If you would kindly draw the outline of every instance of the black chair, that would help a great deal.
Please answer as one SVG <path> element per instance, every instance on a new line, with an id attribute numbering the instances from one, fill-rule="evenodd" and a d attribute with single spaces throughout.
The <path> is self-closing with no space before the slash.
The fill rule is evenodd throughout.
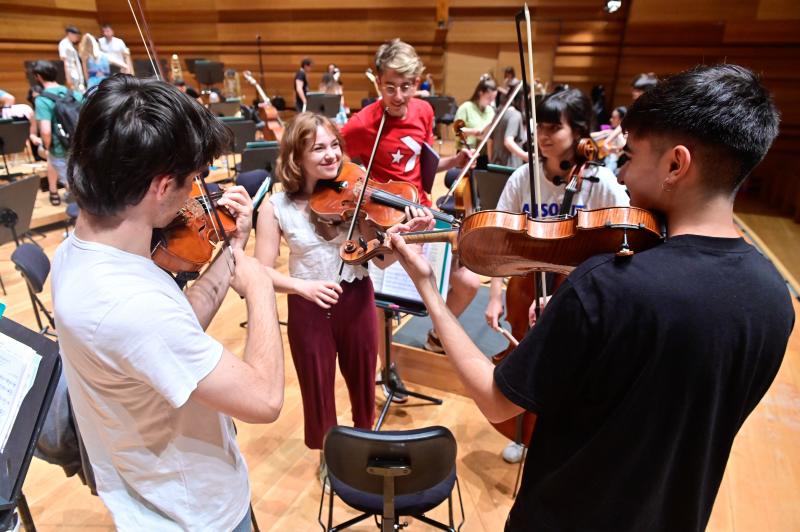
<path id="1" fill-rule="evenodd" d="M 475 169 L 473 172 L 474 181 L 477 191 L 478 206 L 479 210 L 490 210 L 495 209 L 507 182 L 514 169 L 509 167 L 491 164 L 489 164 L 486 169 Z"/>
<path id="2" fill-rule="evenodd" d="M 440 142 L 447 138 L 447 129 L 454 121 L 458 106 L 455 98 L 448 96 L 430 96 L 421 98 L 429 103 L 433 109 L 435 121 L 435 129 L 437 130 L 438 136 Z M 444 125 L 444 134 L 439 128 L 440 125 Z"/>
<path id="3" fill-rule="evenodd" d="M 50 329 L 55 330 L 55 324 L 52 315 L 46 308 L 38 296 L 42 291 L 50 271 L 50 261 L 44 252 L 37 244 L 23 243 L 11 254 L 11 259 L 26 281 L 36 320 L 41 333 L 56 336 Z M 49 325 L 43 325 L 41 314 L 45 316 Z"/>
<path id="4" fill-rule="evenodd" d="M 410 516 L 438 529 L 454 532 L 452 492 L 454 485 L 458 491 L 461 516 L 460 530 L 464 520 L 463 503 L 456 473 L 457 444 L 454 437 L 448 429 L 440 426 L 404 431 L 375 432 L 363 429 L 338 426 L 329 430 L 324 443 L 324 456 L 327 466 L 330 489 L 327 528 L 321 519 L 325 493 L 321 495 L 318 521 L 323 530 L 336 531 L 349 527 L 372 516 L 381 518 L 380 526 L 383 532 L 392 532 L 405 526 L 397 521 L 403 516 Z M 334 494 L 362 514 L 334 527 L 332 523 Z M 448 504 L 449 526 L 423 515 L 447 500 Z"/>

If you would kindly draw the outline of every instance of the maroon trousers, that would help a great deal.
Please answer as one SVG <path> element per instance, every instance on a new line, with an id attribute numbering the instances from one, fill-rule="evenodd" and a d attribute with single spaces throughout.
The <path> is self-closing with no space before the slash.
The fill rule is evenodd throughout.
<path id="1" fill-rule="evenodd" d="M 338 354 L 339 367 L 347 386 L 350 398 L 354 427 L 371 429 L 373 423 L 375 404 L 375 375 L 377 355 L 377 338 L 375 304 L 372 283 L 368 277 L 351 283 L 342 283 L 343 292 L 337 303 L 328 311 L 298 295 L 290 294 L 288 298 L 288 335 L 291 352 L 298 378 L 303 403 L 305 443 L 310 449 L 321 449 L 324 437 L 328 430 L 337 424 L 334 388 L 336 359 Z"/>

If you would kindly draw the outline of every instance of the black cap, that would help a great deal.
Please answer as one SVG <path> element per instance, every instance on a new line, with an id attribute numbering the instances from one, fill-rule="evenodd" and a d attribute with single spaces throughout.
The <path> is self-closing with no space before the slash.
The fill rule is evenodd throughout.
<path id="1" fill-rule="evenodd" d="M 81 33 L 79 29 L 75 26 L 74 25 L 70 25 L 65 28 L 66 33 L 71 33 L 79 35 L 81 35 Z"/>

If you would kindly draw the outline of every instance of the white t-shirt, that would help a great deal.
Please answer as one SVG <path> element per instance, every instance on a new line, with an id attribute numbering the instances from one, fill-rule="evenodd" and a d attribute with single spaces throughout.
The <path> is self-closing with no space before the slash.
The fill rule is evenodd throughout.
<path id="1" fill-rule="evenodd" d="M 333 240 L 328 241 L 318 234 L 309 219 L 308 211 L 298 209 L 297 205 L 282 191 L 270 197 L 276 219 L 289 248 L 289 272 L 292 277 L 305 280 L 336 281 L 341 260 L 339 251 L 341 244 L 345 241 L 346 231 L 340 230 Z M 342 275 L 342 280 L 348 282 L 368 276 L 368 270 L 362 266 L 345 265 Z"/>
<path id="2" fill-rule="evenodd" d="M 82 66 L 78 52 L 72 43 L 66 35 L 59 43 L 58 47 L 59 51 L 59 56 L 64 62 L 68 70 L 68 74 L 71 78 L 72 86 L 77 90 L 81 91 L 85 90 L 85 81 Z"/>
<path id="3" fill-rule="evenodd" d="M 618 206 L 629 207 L 630 201 L 624 186 L 618 183 L 613 173 L 607 168 L 601 166 L 589 169 L 585 175 L 593 175 L 600 180 L 596 182 L 584 178 L 581 189 L 573 198 L 571 213 L 564 214 L 573 214 L 578 209 L 595 209 Z M 530 206 L 531 202 L 530 183 L 528 165 L 526 164 L 519 168 L 509 177 L 497 205 L 496 209 L 511 212 L 531 212 Z M 541 190 L 542 198 L 539 202 L 538 208 L 533 209 L 533 217 L 537 216 L 540 208 L 543 216 L 554 216 L 559 215 L 565 189 L 565 184 L 556 186 L 551 180 L 545 178 L 542 170 Z"/>
<path id="4" fill-rule="evenodd" d="M 110 59 L 116 60 L 120 63 L 125 63 L 124 52 L 127 48 L 124 41 L 116 37 L 112 37 L 111 41 L 106 40 L 105 36 L 101 36 L 97 41 L 102 52 L 106 53 Z"/>
<path id="5" fill-rule="evenodd" d="M 108 507 L 118 530 L 232 530 L 243 518 L 248 510 L 250 495 L 247 468 L 237 444 L 231 418 L 190 399 L 193 389 L 219 362 L 223 348 L 217 341 L 205 334 L 187 300 L 172 278 L 148 259 L 109 246 L 80 240 L 72 234 L 58 249 L 53 264 L 52 289 L 56 321 L 64 369 L 77 422 L 93 468 L 100 497 Z"/>

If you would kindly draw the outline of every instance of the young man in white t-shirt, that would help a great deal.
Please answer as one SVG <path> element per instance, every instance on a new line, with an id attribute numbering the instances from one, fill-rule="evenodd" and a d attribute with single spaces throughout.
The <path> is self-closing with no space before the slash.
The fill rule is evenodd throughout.
<path id="1" fill-rule="evenodd" d="M 114 31 L 110 24 L 104 24 L 101 26 L 102 36 L 98 40 L 98 44 L 102 52 L 108 54 L 109 58 L 112 62 L 123 63 L 128 65 L 128 73 L 132 73 L 132 67 L 130 59 L 130 55 L 126 56 L 128 49 L 124 41 L 119 38 L 114 36 Z"/>
<path id="2" fill-rule="evenodd" d="M 230 132 L 203 107 L 168 83 L 122 76 L 107 79 L 86 101 L 76 132 L 68 168 L 69 186 L 81 209 L 74 233 L 59 247 L 53 264 L 52 291 L 64 369 L 77 422 L 94 471 L 98 492 L 119 530 L 249 530 L 249 485 L 246 465 L 238 448 L 230 415 L 251 423 L 270 423 L 278 417 L 283 401 L 284 375 L 282 346 L 271 279 L 257 261 L 242 252 L 251 230 L 252 204 L 242 186 L 228 189 L 217 204 L 236 218 L 236 230 L 230 234 L 230 245 L 184 294 L 172 278 L 151 260 L 151 239 L 154 229 L 166 226 L 187 203 L 194 177 L 230 145 Z M 246 299 L 249 324 L 243 360 L 204 332 L 231 287 Z"/>
<path id="3" fill-rule="evenodd" d="M 63 61 L 65 72 L 66 84 L 68 88 L 81 92 L 86 91 L 86 86 L 84 74 L 79 54 L 75 46 L 81 39 L 81 32 L 77 27 L 70 25 L 65 28 L 65 35 L 59 43 L 58 47 L 60 59 Z"/>

